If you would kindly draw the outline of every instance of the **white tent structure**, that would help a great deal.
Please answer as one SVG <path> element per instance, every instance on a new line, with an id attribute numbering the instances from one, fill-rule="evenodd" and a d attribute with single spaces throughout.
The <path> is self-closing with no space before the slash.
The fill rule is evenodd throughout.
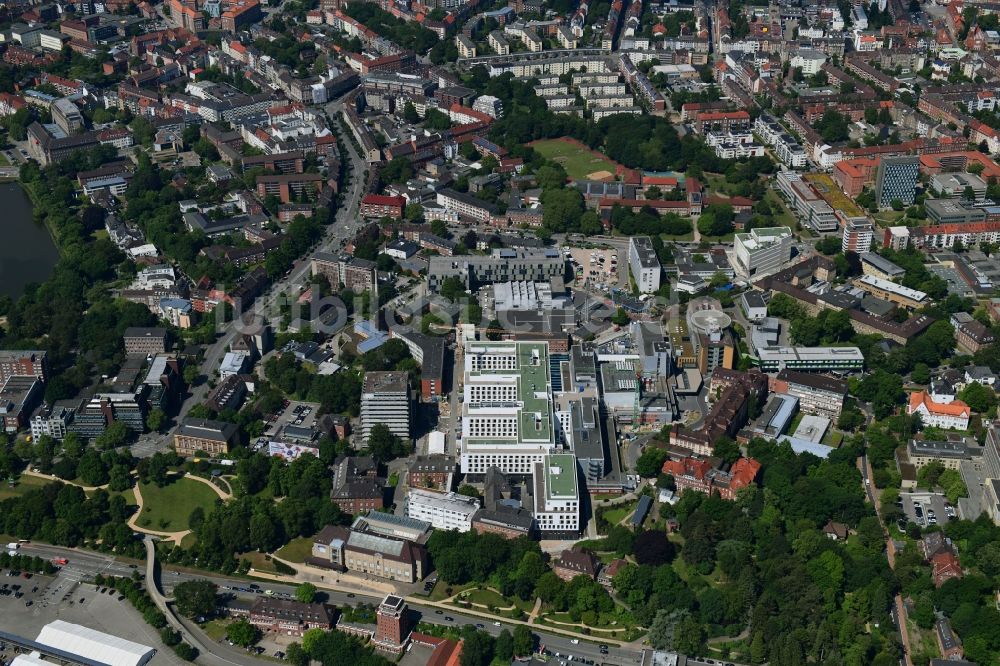
<path id="1" fill-rule="evenodd" d="M 10 666 L 53 666 L 53 662 L 48 662 L 42 659 L 38 652 L 33 652 L 29 653 L 24 653 L 17 655 L 11 663 Z"/>
<path id="2" fill-rule="evenodd" d="M 114 666 L 141 666 L 150 660 L 156 652 L 154 648 L 85 627 L 60 620 L 56 620 L 44 626 L 36 640 L 41 645 L 58 649 L 97 662 Z"/>

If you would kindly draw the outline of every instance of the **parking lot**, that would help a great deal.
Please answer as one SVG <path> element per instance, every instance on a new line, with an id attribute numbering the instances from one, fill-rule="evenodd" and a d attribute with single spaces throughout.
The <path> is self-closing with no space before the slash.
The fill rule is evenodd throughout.
<path id="1" fill-rule="evenodd" d="M 156 648 L 158 652 L 149 663 L 155 666 L 183 664 L 161 643 L 157 630 L 147 624 L 127 600 L 118 600 L 119 595 L 107 589 L 101 594 L 98 587 L 81 581 L 82 575 L 71 567 L 66 567 L 53 576 L 35 574 L 29 579 L 10 576 L 8 569 L 0 572 L 0 591 L 19 585 L 19 589 L 9 594 L 0 594 L 0 629 L 25 638 L 36 639 L 43 626 L 57 619 L 81 625 Z M 16 654 L 16 647 L 6 644 L 0 651 L 0 662 L 8 664 Z"/>
<path id="2" fill-rule="evenodd" d="M 582 281 L 583 286 L 607 292 L 617 286 L 619 281 L 618 263 L 620 259 L 618 249 L 598 249 L 570 248 L 569 253 L 577 279 Z"/>
<path id="3" fill-rule="evenodd" d="M 290 427 L 307 429 L 313 427 L 318 414 L 319 404 L 295 401 L 285 401 L 284 406 L 281 410 L 266 421 L 264 436 L 258 439 L 254 444 L 254 449 L 266 448 L 268 440 L 276 438 L 283 433 L 286 428 Z"/>
<path id="4" fill-rule="evenodd" d="M 954 516 L 954 508 L 948 504 L 946 497 L 940 493 L 922 492 L 900 494 L 901 509 L 904 513 L 908 522 L 913 522 L 921 527 L 936 525 L 945 526 Z"/>

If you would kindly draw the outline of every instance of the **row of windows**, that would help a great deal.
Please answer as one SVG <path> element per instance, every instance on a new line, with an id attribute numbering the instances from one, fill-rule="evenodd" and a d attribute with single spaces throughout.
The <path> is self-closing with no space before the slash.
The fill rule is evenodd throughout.
<path id="1" fill-rule="evenodd" d="M 466 421 L 466 430 L 468 435 L 474 437 L 517 437 L 518 433 L 517 419 L 512 417 L 504 418 L 488 417 L 490 418 L 468 418 Z"/>
<path id="2" fill-rule="evenodd" d="M 517 370 L 517 356 L 505 354 L 501 355 L 474 354 L 471 358 L 471 362 L 473 370 L 482 370 L 487 369 L 494 370 L 498 369 L 507 370 Z"/>
<path id="3" fill-rule="evenodd" d="M 469 386 L 470 399 L 475 402 L 488 402 L 513 401 L 517 399 L 517 387 L 514 385 L 476 385 L 474 384 Z"/>

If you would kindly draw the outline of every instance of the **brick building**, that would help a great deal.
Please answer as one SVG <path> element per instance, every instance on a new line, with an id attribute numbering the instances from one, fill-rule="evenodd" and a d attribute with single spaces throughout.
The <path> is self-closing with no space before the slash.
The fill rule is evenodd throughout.
<path id="1" fill-rule="evenodd" d="M 141 355 L 146 356 L 164 353 L 168 350 L 166 329 L 157 327 L 128 327 L 122 336 L 126 355 Z"/>
<path id="2" fill-rule="evenodd" d="M 255 601 L 249 612 L 249 622 L 265 633 L 273 633 L 288 636 L 301 636 L 307 631 L 315 628 L 327 630 L 333 628 L 334 609 L 326 604 L 318 603 L 303 603 L 299 601 L 262 596 Z"/>
<path id="3" fill-rule="evenodd" d="M 289 203 L 294 198 L 305 198 L 313 201 L 318 197 L 324 186 L 324 178 L 320 174 L 310 173 L 296 174 L 259 175 L 256 180 L 258 196 L 263 197 L 270 195 L 277 196 L 282 203 Z"/>
<path id="4" fill-rule="evenodd" d="M 0 385 L 13 376 L 30 376 L 44 382 L 47 378 L 48 368 L 48 361 L 47 352 L 32 350 L 0 350 Z"/>
<path id="5" fill-rule="evenodd" d="M 598 564 L 596 557 L 588 550 L 566 549 L 561 553 L 560 558 L 552 564 L 553 572 L 567 582 L 580 575 L 586 576 L 592 580 L 596 580 Z"/>
<path id="6" fill-rule="evenodd" d="M 663 464 L 662 473 L 673 475 L 678 493 L 688 490 L 709 494 L 717 492 L 722 499 L 733 500 L 741 488 L 751 485 L 760 469 L 760 463 L 751 458 L 740 458 L 731 466 L 716 467 L 709 459 L 698 459 L 689 457 L 679 460 L 669 460 Z"/>
<path id="7" fill-rule="evenodd" d="M 406 198 L 399 196 L 391 196 L 372 194 L 366 194 L 363 198 L 361 204 L 361 213 L 363 217 L 378 218 L 388 217 L 395 219 L 401 219 L 406 205 Z"/>
<path id="8" fill-rule="evenodd" d="M 408 469 L 407 484 L 413 488 L 424 488 L 442 490 L 446 491 L 450 489 L 456 465 L 454 460 L 444 455 L 430 455 L 426 456 L 417 456 Z"/>

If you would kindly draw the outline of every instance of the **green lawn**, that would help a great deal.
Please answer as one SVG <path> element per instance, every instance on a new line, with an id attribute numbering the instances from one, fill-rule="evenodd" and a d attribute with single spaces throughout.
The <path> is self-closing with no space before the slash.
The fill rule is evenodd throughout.
<path id="1" fill-rule="evenodd" d="M 431 601 L 440 601 L 445 599 L 452 595 L 457 594 L 462 590 L 473 586 L 473 584 L 459 585 L 453 585 L 445 582 L 440 577 L 428 597 Z M 451 594 L 447 593 L 450 589 Z"/>
<path id="2" fill-rule="evenodd" d="M 485 606 L 491 606 L 497 608 L 506 608 L 515 604 L 501 595 L 489 589 L 477 589 L 475 590 L 470 590 L 466 596 L 460 598 L 474 604 L 479 604 Z"/>
<path id="3" fill-rule="evenodd" d="M 280 558 L 289 562 L 300 563 L 304 562 L 306 558 L 311 556 L 313 542 L 311 538 L 301 537 L 293 540 L 277 551 L 276 555 Z"/>
<path id="4" fill-rule="evenodd" d="M 544 157 L 562 165 L 571 179 L 587 179 L 593 172 L 606 171 L 614 176 L 617 164 L 609 159 L 593 152 L 579 144 L 558 139 L 546 139 L 530 144 L 533 149 Z"/>
<path id="5" fill-rule="evenodd" d="M 50 480 L 26 475 L 22 475 L 12 488 L 7 481 L 0 482 L 0 500 L 2 500 L 22 495 L 33 489 L 42 487 L 55 482 Z"/>
<path id="6" fill-rule="evenodd" d="M 638 503 L 638 500 L 628 502 L 602 512 L 602 520 L 608 525 L 612 527 L 618 524 L 627 517 L 632 515 Z"/>
<path id="7" fill-rule="evenodd" d="M 200 482 L 183 478 L 174 478 L 171 483 L 161 488 L 151 484 L 141 484 L 140 489 L 143 499 L 143 511 L 138 520 L 138 525 L 154 530 L 171 532 L 182 531 L 189 528 L 188 519 L 195 507 L 200 507 L 208 514 L 219 497 L 211 488 Z"/>
<path id="8" fill-rule="evenodd" d="M 204 623 L 200 626 L 207 636 L 214 641 L 219 641 L 225 636 L 227 627 L 229 623 L 229 620 L 215 619 Z"/>
<path id="9" fill-rule="evenodd" d="M 269 573 L 278 573 L 274 565 L 273 561 L 269 559 L 266 554 L 255 551 L 246 553 L 240 554 L 237 559 L 244 559 L 250 562 L 251 566 L 254 570 Z"/>
<path id="10" fill-rule="evenodd" d="M 773 213 L 772 218 L 773 226 L 786 226 L 794 228 L 796 223 L 796 217 L 789 211 L 785 202 L 779 194 L 773 190 L 768 189 L 764 199 L 770 206 Z"/>

